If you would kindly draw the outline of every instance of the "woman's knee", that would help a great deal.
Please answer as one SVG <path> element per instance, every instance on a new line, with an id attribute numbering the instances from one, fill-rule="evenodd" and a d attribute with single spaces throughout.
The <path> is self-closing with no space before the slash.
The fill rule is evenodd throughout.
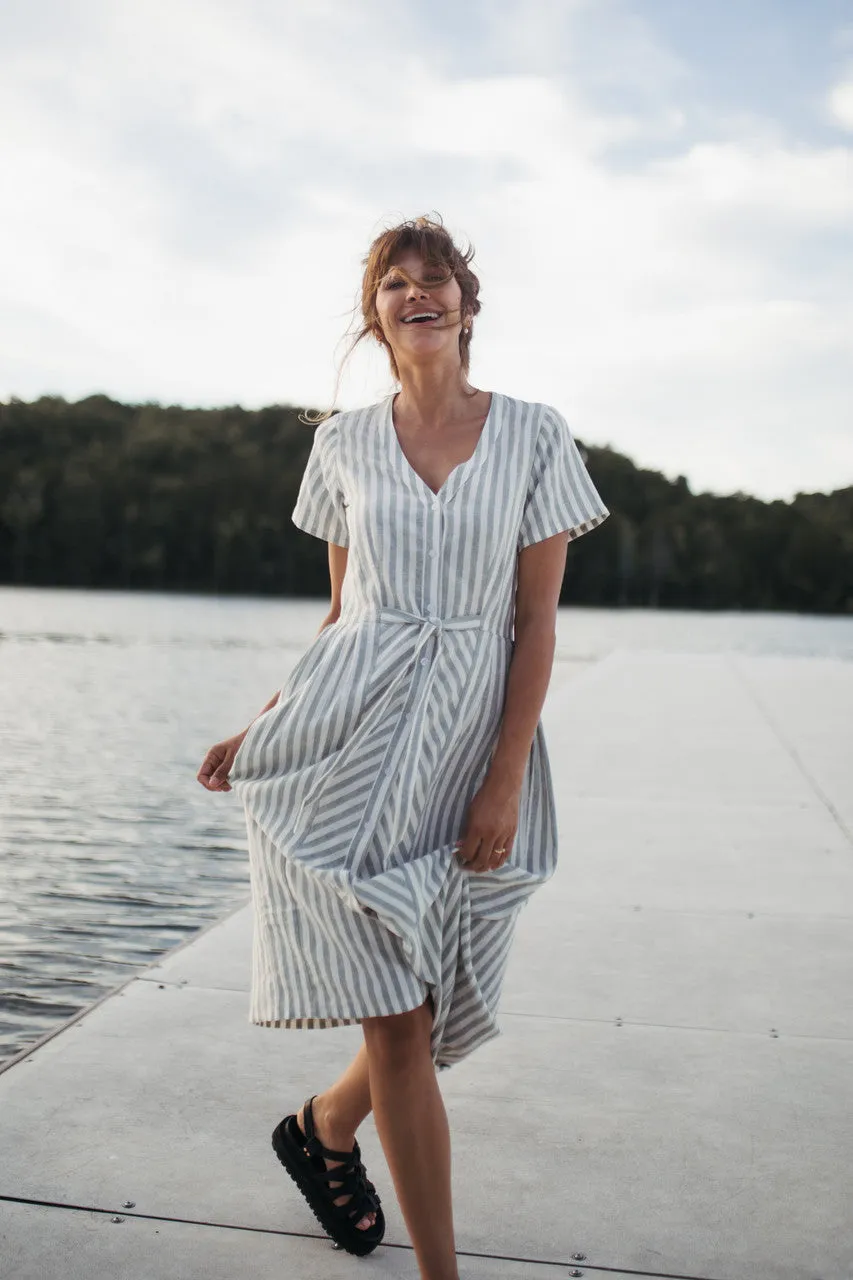
<path id="1" fill-rule="evenodd" d="M 407 1060 L 429 1052 L 433 1013 L 432 999 L 428 996 L 426 1001 L 418 1008 L 403 1013 L 363 1019 L 362 1027 L 368 1055 Z"/>

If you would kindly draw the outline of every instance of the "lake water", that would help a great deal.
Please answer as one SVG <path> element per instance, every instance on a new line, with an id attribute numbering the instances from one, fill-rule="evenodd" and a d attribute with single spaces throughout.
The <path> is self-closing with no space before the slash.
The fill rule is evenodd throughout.
<path id="1" fill-rule="evenodd" d="M 243 811 L 233 794 L 208 794 L 194 779 L 208 745 L 244 727 L 270 698 L 318 630 L 326 609 L 324 602 L 0 588 L 0 740 L 4 770 L 0 792 L 0 1063 L 61 1023 L 200 928 L 249 898 Z M 853 662 L 853 618 L 567 609 L 559 611 L 555 680 L 576 663 L 594 661 L 619 648 L 690 652 L 724 651 L 834 657 Z"/>

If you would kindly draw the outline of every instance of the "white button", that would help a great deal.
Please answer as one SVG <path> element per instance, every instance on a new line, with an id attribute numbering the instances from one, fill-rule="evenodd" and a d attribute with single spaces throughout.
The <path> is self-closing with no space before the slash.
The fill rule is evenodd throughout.
<path id="1" fill-rule="evenodd" d="M 420 665 L 426 665 L 428 660 L 425 656 L 420 659 Z"/>
<path id="2" fill-rule="evenodd" d="M 428 621 L 431 623 L 438 623 L 439 619 L 436 615 L 432 614 L 428 614 Z"/>

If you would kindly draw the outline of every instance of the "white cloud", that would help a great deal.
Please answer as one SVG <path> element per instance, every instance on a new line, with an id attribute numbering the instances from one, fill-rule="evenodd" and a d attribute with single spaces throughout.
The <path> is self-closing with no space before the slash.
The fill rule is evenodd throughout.
<path id="1" fill-rule="evenodd" d="M 853 131 L 853 77 L 834 86 L 831 90 L 827 99 L 830 114 L 839 125 L 848 130 Z"/>
<path id="2" fill-rule="evenodd" d="M 851 271 L 838 246 L 849 245 L 853 194 L 850 148 L 792 142 L 774 122 L 720 117 L 714 139 L 688 136 L 677 89 L 688 73 L 632 19 L 623 30 L 612 5 L 613 49 L 635 53 L 634 83 L 649 83 L 649 109 L 594 109 L 546 45 L 540 70 L 529 40 L 517 68 L 506 70 L 506 47 L 521 18 L 516 3 L 493 7 L 492 69 L 447 70 L 440 48 L 424 48 L 410 9 L 377 1 L 227 7 L 212 0 L 147 0 L 138 6 L 85 5 L 86 27 L 0 55 L 1 164 L 13 197 L 0 208 L 0 327 L 8 354 L 0 392 L 31 396 L 52 390 L 74 396 L 101 389 L 119 397 L 205 403 L 328 402 L 334 381 L 333 354 L 347 323 L 367 242 L 388 220 L 435 208 L 476 244 L 485 306 L 477 325 L 473 374 L 481 384 L 560 405 L 586 440 L 611 443 L 647 465 L 687 475 L 696 487 L 752 490 L 767 496 L 852 482 L 848 407 L 853 397 Z M 355 403 L 388 390 L 388 373 L 376 353 L 364 351 L 351 363 L 342 403 Z M 540 31 L 555 23 L 571 54 L 571 21 L 588 9 L 538 1 L 532 14 Z M 619 160 L 621 148 L 645 143 L 659 150 Z"/>

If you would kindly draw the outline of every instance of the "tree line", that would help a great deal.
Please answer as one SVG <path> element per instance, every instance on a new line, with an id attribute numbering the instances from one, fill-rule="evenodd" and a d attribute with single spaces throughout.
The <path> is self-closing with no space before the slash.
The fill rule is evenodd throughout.
<path id="1" fill-rule="evenodd" d="M 0 582 L 7 584 L 287 596 L 323 596 L 329 591 L 325 544 L 298 531 L 290 519 L 313 435 L 292 406 L 276 405 L 252 411 L 238 406 L 204 409 L 118 402 L 102 394 L 71 402 L 57 396 L 0 403 Z M 570 546 L 561 603 L 696 609 L 779 610 L 833 614 L 853 614 L 853 487 L 766 502 L 742 493 L 724 496 L 691 492 L 686 480 L 635 466 L 624 454 L 580 442 L 594 481 L 612 514 L 594 535 Z"/>

